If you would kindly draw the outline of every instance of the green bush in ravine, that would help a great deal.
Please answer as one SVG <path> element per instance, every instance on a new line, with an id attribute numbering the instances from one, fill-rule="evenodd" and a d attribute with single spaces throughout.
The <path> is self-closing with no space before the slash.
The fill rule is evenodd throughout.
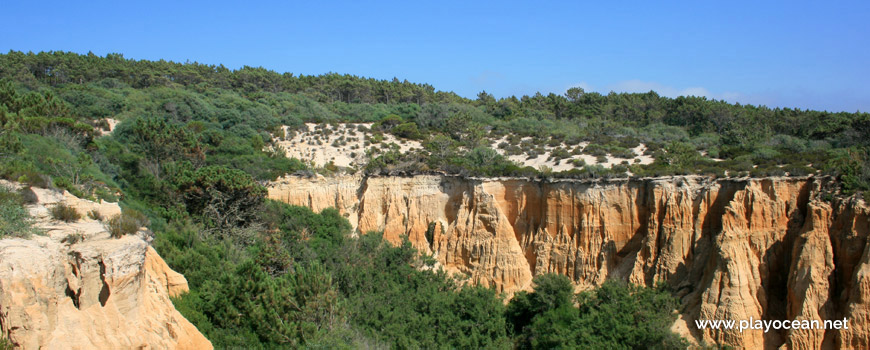
<path id="1" fill-rule="evenodd" d="M 659 326 L 673 320 L 674 301 L 663 290 L 608 284 L 593 292 L 575 298 L 571 282 L 563 276 L 549 275 L 536 278 L 535 292 L 518 294 L 506 308 L 503 299 L 492 289 L 467 285 L 460 286 L 442 271 L 431 269 L 433 260 L 416 252 L 406 239 L 397 246 L 386 242 L 378 232 L 351 237 L 349 223 L 332 208 L 317 215 L 306 208 L 268 201 L 261 212 L 261 219 L 267 230 L 255 245 L 241 251 L 230 243 L 199 235 L 200 225 L 175 223 L 156 235 L 155 247 L 172 267 L 187 277 L 191 292 L 174 301 L 177 309 L 218 347 L 280 348 L 284 347 L 375 348 L 493 348 L 570 346 L 576 344 L 590 346 L 631 347 L 645 344 L 680 345 L 679 339 Z M 566 339 L 537 336 L 548 327 L 544 321 L 562 313 L 570 315 L 567 326 L 581 325 L 588 333 L 588 340 L 569 330 L 563 330 Z M 626 307 L 631 316 L 615 317 L 611 325 L 627 333 L 621 337 L 588 325 L 615 311 L 614 304 Z M 573 305 L 578 299 L 581 303 L 582 312 Z M 625 330 L 628 324 L 636 325 L 636 330 Z"/>
<path id="2" fill-rule="evenodd" d="M 506 332 L 503 303 L 493 290 L 480 287 L 459 287 L 445 273 L 418 269 L 424 263 L 409 243 L 394 247 L 374 233 L 354 238 L 349 236 L 350 226 L 335 210 L 316 214 L 304 208 L 269 201 L 262 215 L 268 226 L 277 230 L 277 239 L 264 240 L 249 251 L 234 251 L 233 246 L 198 237 L 196 225 L 173 225 L 156 237 L 155 245 L 169 264 L 187 277 L 192 292 L 175 301 L 177 308 L 217 346 L 270 347 L 328 347 L 348 348 L 371 347 L 425 348 L 440 347 L 475 348 L 508 348 L 510 343 Z"/>
<path id="3" fill-rule="evenodd" d="M 512 299 L 507 308 L 507 317 L 518 348 L 597 348 L 620 349 L 667 349 L 686 348 L 689 344 L 669 330 L 676 318 L 677 301 L 662 287 L 650 288 L 629 285 L 621 282 L 608 281 L 598 288 L 577 295 L 573 295 L 573 286 L 569 279 L 562 275 L 541 275 L 534 278 L 535 289 L 532 293 L 520 292 Z"/>

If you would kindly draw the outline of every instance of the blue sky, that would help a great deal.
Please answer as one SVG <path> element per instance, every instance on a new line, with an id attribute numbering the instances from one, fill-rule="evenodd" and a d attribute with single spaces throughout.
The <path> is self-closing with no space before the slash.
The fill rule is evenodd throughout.
<path id="1" fill-rule="evenodd" d="M 870 111 L 870 1 L 821 2 L 797 1 L 588 2 L 530 1 L 469 2 L 465 1 L 338 2 L 104 1 L 72 2 L 4 0 L 0 17 L 0 50 L 40 51 L 55 50 L 102 54 L 116 52 L 135 59 L 189 60 L 235 68 L 247 65 L 300 74 L 345 73 L 384 79 L 409 79 L 472 98 L 483 89 L 499 97 L 549 92 L 562 93 L 572 85 L 604 93 L 611 91 L 645 92 L 653 89 L 666 96 L 689 94 L 745 103 L 839 111 Z"/>

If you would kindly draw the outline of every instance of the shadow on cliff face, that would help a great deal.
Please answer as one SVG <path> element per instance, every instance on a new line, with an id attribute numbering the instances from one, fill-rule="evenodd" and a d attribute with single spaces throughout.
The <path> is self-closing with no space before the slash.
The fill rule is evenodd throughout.
<path id="1" fill-rule="evenodd" d="M 650 200 L 653 196 L 649 196 L 649 184 L 644 183 L 640 184 L 629 184 L 629 192 L 635 194 L 634 203 L 634 210 L 636 210 L 639 224 L 629 241 L 620 249 L 615 253 L 618 258 L 623 259 L 633 253 L 649 254 L 649 251 L 643 252 L 643 242 L 649 233 L 649 218 L 651 214 L 650 207 Z"/>
<path id="2" fill-rule="evenodd" d="M 834 270 L 832 274 L 832 284 L 830 296 L 834 306 L 833 310 L 836 318 L 845 318 L 854 322 L 848 331 L 842 330 L 833 335 L 825 334 L 825 341 L 832 337 L 834 343 L 844 347 L 860 347 L 867 348 L 870 343 L 870 314 L 868 307 L 870 296 L 870 274 L 868 266 L 870 259 L 870 241 L 870 210 L 865 203 L 854 198 L 849 200 L 835 200 L 832 205 L 833 219 L 829 228 L 833 257 Z"/>
<path id="3" fill-rule="evenodd" d="M 98 297 L 98 299 L 102 307 L 105 307 L 106 304 L 110 295 L 110 290 L 108 285 L 106 281 L 106 267 L 104 262 L 101 259 L 99 262 L 100 273 L 100 277 L 102 285 Z"/>
<path id="4" fill-rule="evenodd" d="M 675 295 L 681 299 L 683 318 L 690 322 L 701 317 L 701 304 L 709 304 L 710 300 L 703 300 L 702 294 L 718 285 L 720 289 L 715 305 L 706 305 L 708 317 L 711 311 L 710 306 L 715 310 L 714 315 L 725 315 L 730 312 L 721 313 L 730 307 L 722 296 L 724 282 L 732 283 L 732 279 L 742 276 L 758 276 L 760 284 L 754 296 L 754 301 L 743 301 L 757 304 L 763 320 L 789 320 L 789 277 L 792 273 L 793 251 L 806 222 L 810 197 L 811 182 L 802 184 L 797 195 L 790 198 L 778 198 L 773 182 L 761 181 L 760 192 L 761 198 L 750 199 L 746 196 L 743 204 L 747 213 L 765 208 L 753 208 L 753 205 L 764 205 L 765 202 L 784 205 L 786 217 L 785 230 L 777 229 L 777 224 L 764 231 L 752 231 L 749 224 L 745 229 L 750 231 L 727 237 L 720 237 L 724 232 L 722 217 L 738 192 L 746 190 L 746 186 L 736 183 L 724 184 L 718 196 L 707 211 L 701 231 L 701 237 L 695 240 L 690 256 L 680 263 L 674 273 L 668 275 L 667 280 L 673 287 Z M 757 262 L 746 264 L 730 264 L 731 257 L 726 245 L 738 244 L 756 251 Z M 761 340 L 766 348 L 774 348 L 784 344 L 789 334 L 784 330 L 771 330 L 763 334 Z M 711 331 L 711 336 L 716 339 L 725 339 L 733 336 L 721 331 Z M 701 338 L 700 331 L 690 325 L 689 329 L 696 338 Z M 696 200 L 696 212 L 700 202 Z"/>
<path id="5" fill-rule="evenodd" d="M 786 201 L 787 222 L 785 234 L 773 243 L 765 250 L 760 262 L 761 288 L 764 293 L 763 298 L 759 297 L 763 312 L 762 317 L 767 320 L 784 320 L 789 319 L 789 296 L 788 281 L 792 271 L 794 246 L 806 224 L 806 215 L 808 211 L 810 183 L 805 182 L 800 188 L 795 201 L 795 207 L 791 207 L 791 201 Z M 764 336 L 765 343 L 775 347 L 784 343 L 788 333 L 786 330 L 772 330 Z M 764 192 L 774 200 L 783 200 L 776 197 L 773 181 L 766 180 L 761 183 Z"/>

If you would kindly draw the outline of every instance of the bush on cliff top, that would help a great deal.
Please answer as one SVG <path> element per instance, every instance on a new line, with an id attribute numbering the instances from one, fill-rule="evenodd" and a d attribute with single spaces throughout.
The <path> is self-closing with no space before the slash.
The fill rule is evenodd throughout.
<path id="1" fill-rule="evenodd" d="M 24 206 L 23 200 L 19 194 L 10 190 L 4 186 L 0 185 L 0 239 L 8 237 L 19 237 L 23 238 L 28 236 L 35 232 L 32 226 L 32 219 Z"/>
<path id="2" fill-rule="evenodd" d="M 57 203 L 49 209 L 50 214 L 55 220 L 59 220 L 65 222 L 75 222 L 81 219 L 82 215 L 73 207 L 64 203 Z"/>
<path id="3" fill-rule="evenodd" d="M 111 237 L 116 238 L 135 233 L 142 227 L 148 225 L 149 221 L 147 217 L 142 213 L 136 210 L 131 209 L 127 209 L 120 214 L 116 215 L 109 219 L 104 223 L 104 227 L 109 231 Z"/>

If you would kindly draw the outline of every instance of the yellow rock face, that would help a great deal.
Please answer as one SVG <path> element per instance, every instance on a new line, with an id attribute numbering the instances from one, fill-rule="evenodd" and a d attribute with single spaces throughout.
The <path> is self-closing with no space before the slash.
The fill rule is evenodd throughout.
<path id="1" fill-rule="evenodd" d="M 16 238 L 0 240 L 0 333 L 19 348 L 30 349 L 212 349 L 211 343 L 173 307 L 170 297 L 188 291 L 187 279 L 172 270 L 146 241 L 149 237 L 144 231 L 116 239 L 110 238 L 100 222 L 86 218 L 74 223 L 65 223 L 52 220 L 47 214 L 47 205 L 63 202 L 84 212 L 98 209 L 103 215 L 121 212 L 116 203 L 96 203 L 37 188 L 39 203 L 27 206 L 45 235 L 22 239 Z M 82 241 L 73 244 L 62 240 L 69 235 L 78 235 Z"/>
<path id="2" fill-rule="evenodd" d="M 270 186 L 269 197 L 318 211 L 333 206 L 348 217 L 358 232 L 383 231 L 385 238 L 396 244 L 404 234 L 423 253 L 432 254 L 446 271 L 464 274 L 473 282 L 509 293 L 530 289 L 533 276 L 554 271 L 572 277 L 579 289 L 592 287 L 612 278 L 650 286 L 661 280 L 675 287 L 682 303 L 680 322 L 694 340 L 753 348 L 870 348 L 870 260 L 868 208 L 863 201 L 827 202 L 820 199 L 824 179 L 783 179 L 710 180 L 702 177 L 692 177 L 594 182 L 572 181 L 545 182 L 514 179 L 466 179 L 438 175 L 402 177 L 283 178 Z M 695 319 L 765 320 L 838 319 L 849 318 L 849 330 L 715 330 L 697 330 Z"/>
<path id="3" fill-rule="evenodd" d="M 139 237 L 127 236 L 120 239 L 107 239 L 88 241 L 67 247 L 44 237 L 37 237 L 31 240 L 7 239 L 0 241 L 0 302 L 3 330 L 11 342 L 26 349 L 37 348 L 66 349 L 127 348 L 142 348 L 211 349 L 211 343 L 173 307 L 169 297 L 187 291 L 187 283 L 183 276 L 171 270 L 153 249 Z"/>

